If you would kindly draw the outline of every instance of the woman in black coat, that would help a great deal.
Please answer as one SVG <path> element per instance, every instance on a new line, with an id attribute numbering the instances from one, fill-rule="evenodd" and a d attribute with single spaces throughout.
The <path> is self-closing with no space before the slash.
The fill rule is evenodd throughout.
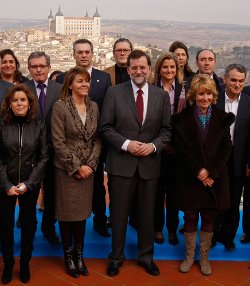
<path id="1" fill-rule="evenodd" d="M 217 93 L 214 81 L 208 75 L 198 75 L 193 78 L 187 97 L 191 107 L 172 117 L 173 135 L 173 143 L 177 156 L 175 205 L 180 209 L 184 211 L 184 229 L 186 252 L 186 258 L 180 266 L 180 272 L 189 272 L 194 260 L 197 228 L 199 216 L 201 216 L 200 247 L 200 260 L 201 272 L 206 275 L 211 275 L 211 267 L 208 261 L 208 255 L 212 237 L 215 218 L 217 210 L 221 210 L 229 208 L 230 204 L 229 195 L 229 186 L 227 170 L 227 162 L 230 155 L 232 146 L 230 132 L 230 126 L 234 120 L 234 115 L 217 109 L 214 105 L 217 98 Z"/>
<path id="2" fill-rule="evenodd" d="M 20 212 L 21 238 L 20 269 L 20 279 L 23 283 L 27 283 L 30 278 L 29 262 L 31 258 L 33 246 L 33 241 L 37 225 L 36 214 L 36 204 L 40 187 L 40 183 L 43 178 L 45 170 L 45 166 L 48 159 L 47 150 L 47 141 L 45 127 L 36 119 L 35 106 L 35 99 L 28 89 L 23 84 L 17 84 L 10 89 L 4 99 L 2 107 L 0 130 L 0 220 L 1 248 L 3 256 L 4 268 L 2 278 L 2 283 L 7 284 L 12 280 L 12 276 L 14 264 L 13 250 L 14 244 L 14 219 L 16 202 L 18 197 Z"/>

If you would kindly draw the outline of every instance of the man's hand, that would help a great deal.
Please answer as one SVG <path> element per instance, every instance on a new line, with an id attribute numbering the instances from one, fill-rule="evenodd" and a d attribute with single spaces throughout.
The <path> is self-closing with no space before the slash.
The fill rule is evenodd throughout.
<path id="1" fill-rule="evenodd" d="M 132 140 L 131 139 L 130 143 L 129 143 L 127 148 L 128 152 L 129 152 L 134 155 L 137 156 L 138 156 L 137 154 L 140 149 L 140 147 L 143 143 L 138 141 Z"/>
<path id="2" fill-rule="evenodd" d="M 137 153 L 137 156 L 147 156 L 153 153 L 155 150 L 154 146 L 150 143 L 143 143 L 140 147 Z"/>

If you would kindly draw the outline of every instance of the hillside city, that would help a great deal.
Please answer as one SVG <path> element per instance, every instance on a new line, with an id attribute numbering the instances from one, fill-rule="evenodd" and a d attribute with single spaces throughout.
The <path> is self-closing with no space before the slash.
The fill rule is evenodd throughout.
<path id="1" fill-rule="evenodd" d="M 250 36 L 249 29 L 244 26 L 235 25 L 231 26 L 185 23 L 169 23 L 161 21 L 134 21 L 102 20 L 97 9 L 92 18 L 86 13 L 85 17 L 80 18 L 71 17 L 64 17 L 59 7 L 58 11 L 54 17 L 51 10 L 47 20 L 30 23 L 13 21 L 10 28 L 3 25 L 3 20 L 0 24 L 0 49 L 10 48 L 14 51 L 20 62 L 21 68 L 21 72 L 28 77 L 27 60 L 29 54 L 33 51 L 45 51 L 51 58 L 51 71 L 56 70 L 64 71 L 75 65 L 72 53 L 72 43 L 79 38 L 87 38 L 93 42 L 94 46 L 94 66 L 101 70 L 114 64 L 113 57 L 113 44 L 118 37 L 125 37 L 131 40 L 135 49 L 141 49 L 145 51 L 150 55 L 153 65 L 161 52 L 167 51 L 171 43 L 175 40 L 181 40 L 188 46 L 189 50 L 190 58 L 189 62 L 194 71 L 196 70 L 195 59 L 196 52 L 203 47 L 212 48 L 217 54 L 217 74 L 223 76 L 225 67 L 230 63 L 236 62 L 246 65 L 248 72 L 250 69 Z M 58 30 L 56 26 L 59 21 L 64 21 L 64 26 Z"/>

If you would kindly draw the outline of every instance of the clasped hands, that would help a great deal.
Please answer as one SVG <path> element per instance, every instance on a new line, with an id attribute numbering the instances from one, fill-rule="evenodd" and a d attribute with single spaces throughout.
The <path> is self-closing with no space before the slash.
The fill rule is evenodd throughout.
<path id="1" fill-rule="evenodd" d="M 153 145 L 151 144 L 153 143 L 144 143 L 139 141 L 133 140 L 131 140 L 127 148 L 128 152 L 129 152 L 135 156 L 147 156 L 154 152 L 155 150 Z"/>
<path id="2" fill-rule="evenodd" d="M 23 183 L 19 183 L 17 186 L 13 186 L 9 189 L 6 192 L 7 195 L 10 196 L 14 196 L 12 195 L 18 196 L 23 194 L 27 192 L 28 191 L 28 187 Z"/>
<path id="3" fill-rule="evenodd" d="M 209 177 L 209 173 L 207 169 L 203 168 L 199 171 L 197 178 L 202 181 L 202 183 L 206 186 L 212 187 L 212 186 L 214 182 L 214 180 L 213 179 Z"/>
<path id="4" fill-rule="evenodd" d="M 75 178 L 80 179 L 85 179 L 90 176 L 93 172 L 92 168 L 86 165 L 82 165 L 79 169 L 74 175 Z"/>

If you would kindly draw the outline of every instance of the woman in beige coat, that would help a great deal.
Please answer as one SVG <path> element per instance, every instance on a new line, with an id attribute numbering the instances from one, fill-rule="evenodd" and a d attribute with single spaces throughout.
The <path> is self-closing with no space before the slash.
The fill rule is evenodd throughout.
<path id="1" fill-rule="evenodd" d="M 85 69 L 76 67 L 71 69 L 67 74 L 64 83 L 60 99 L 53 107 L 51 126 L 52 141 L 55 152 L 55 157 L 54 164 L 56 168 L 55 188 L 56 190 L 56 203 L 55 216 L 59 221 L 60 233 L 63 245 L 65 266 L 68 274 L 73 277 L 77 277 L 80 275 L 88 276 L 88 270 L 83 260 L 82 255 L 86 223 L 86 219 L 90 216 L 92 209 L 93 175 L 96 168 L 101 147 L 100 141 L 98 138 L 98 132 L 99 116 L 97 104 L 89 99 L 88 94 L 90 86 L 90 75 Z"/>

